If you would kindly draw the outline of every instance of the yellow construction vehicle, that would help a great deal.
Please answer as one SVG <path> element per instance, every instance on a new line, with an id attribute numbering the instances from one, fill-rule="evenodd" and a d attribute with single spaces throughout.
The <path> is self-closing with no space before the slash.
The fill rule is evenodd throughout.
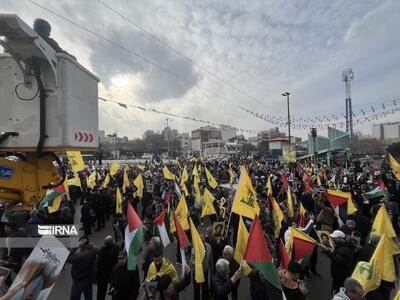
<path id="1" fill-rule="evenodd" d="M 55 41 L 50 38 L 50 25 L 43 20 L 38 20 L 36 31 L 23 22 L 18 16 L 9 14 L 0 14 L 0 44 L 4 49 L 5 54 L 0 54 L 0 200 L 7 203 L 8 209 L 17 210 L 29 210 L 43 198 L 48 189 L 62 184 L 65 178 L 65 172 L 55 152 L 74 150 L 95 151 L 97 147 L 98 135 L 98 78 L 78 63 L 76 59 L 61 49 Z"/>

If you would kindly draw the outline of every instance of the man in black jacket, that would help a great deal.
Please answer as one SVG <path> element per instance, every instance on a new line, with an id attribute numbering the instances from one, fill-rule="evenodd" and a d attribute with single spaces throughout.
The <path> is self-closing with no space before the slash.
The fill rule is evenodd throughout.
<path id="1" fill-rule="evenodd" d="M 157 288 L 160 293 L 160 300 L 166 299 L 170 299 L 179 300 L 179 293 L 183 290 L 190 284 L 191 280 L 190 268 L 187 265 L 185 268 L 185 273 L 183 278 L 176 284 L 172 283 L 172 279 L 169 275 L 165 274 L 161 276 L 157 284 Z"/>
<path id="2" fill-rule="evenodd" d="M 139 271 L 137 265 L 135 270 L 128 270 L 127 265 L 127 251 L 121 251 L 118 256 L 118 263 L 114 267 L 111 276 L 111 280 L 110 285 L 111 287 L 109 292 L 112 296 L 112 300 L 136 300 L 139 291 L 140 285 Z"/>
<path id="3" fill-rule="evenodd" d="M 87 236 L 84 236 L 79 239 L 79 243 L 78 248 L 72 249 L 68 258 L 66 262 L 71 264 L 71 274 L 73 281 L 72 285 L 71 290 L 70 300 L 80 300 L 82 292 L 84 294 L 85 300 L 92 300 L 92 292 L 93 274 L 94 266 L 98 250 L 90 244 Z"/>
<path id="4" fill-rule="evenodd" d="M 343 285 L 346 278 L 351 276 L 354 270 L 356 263 L 356 257 L 353 245 L 349 242 L 345 242 L 345 235 L 341 230 L 336 230 L 330 235 L 335 243 L 335 248 L 333 252 L 331 252 L 328 250 L 324 250 L 324 252 L 331 260 L 331 275 L 333 280 L 332 283 L 332 290 L 333 294 L 337 293 Z"/>
<path id="5" fill-rule="evenodd" d="M 29 254 L 28 249 L 24 248 L 14 248 L 10 247 L 7 258 L 6 266 L 11 268 L 14 272 L 18 273 L 21 267 L 24 260 Z M 17 224 L 12 216 L 9 221 L 9 222 L 5 224 L 4 228 L 5 232 L 9 238 L 26 238 L 27 236 L 24 231 L 18 228 Z"/>
<path id="6" fill-rule="evenodd" d="M 108 235 L 104 241 L 104 246 L 100 249 L 96 260 L 95 267 L 95 279 L 97 283 L 97 300 L 104 300 L 107 292 L 107 288 L 109 283 L 110 283 L 111 273 L 114 267 L 118 261 L 118 256 L 121 246 L 120 242 L 113 243 L 113 239 L 111 235 Z"/>
<path id="7" fill-rule="evenodd" d="M 235 283 L 239 280 L 242 272 L 239 268 L 230 279 L 229 277 L 230 271 L 229 265 L 229 261 L 222 258 L 217 261 L 216 266 L 216 271 L 217 273 L 214 279 L 213 291 L 214 299 L 223 300 L 228 300 L 231 293 L 234 288 Z"/>

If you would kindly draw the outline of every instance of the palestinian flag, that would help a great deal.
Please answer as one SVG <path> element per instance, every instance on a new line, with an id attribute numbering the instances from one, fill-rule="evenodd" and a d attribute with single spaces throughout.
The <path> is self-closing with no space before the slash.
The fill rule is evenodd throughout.
<path id="1" fill-rule="evenodd" d="M 54 188 L 47 190 L 46 194 L 41 201 L 38 207 L 38 210 L 43 210 L 45 207 L 50 206 L 51 206 L 54 200 L 59 197 L 66 193 L 66 190 L 64 184 L 60 184 L 60 185 Z"/>
<path id="2" fill-rule="evenodd" d="M 175 213 L 176 212 L 173 212 L 174 220 L 177 233 L 180 250 L 181 255 L 182 269 L 182 277 L 184 276 L 185 272 L 185 266 L 187 265 L 185 253 L 185 248 L 189 245 L 189 241 Z"/>
<path id="3" fill-rule="evenodd" d="M 141 246 L 143 242 L 143 235 L 144 227 L 141 221 L 136 212 L 132 206 L 130 202 L 128 202 L 127 213 L 127 225 L 125 229 L 125 248 L 127 252 L 128 256 L 128 270 L 135 270 L 137 265 L 137 257 L 139 253 Z"/>
<path id="4" fill-rule="evenodd" d="M 167 212 L 165 208 L 164 210 L 154 221 L 156 224 L 159 232 L 160 238 L 164 247 L 166 247 L 170 242 L 170 240 L 166 229 L 165 218 L 167 214 Z"/>
<path id="5" fill-rule="evenodd" d="M 347 203 L 348 200 L 351 199 L 351 193 L 340 191 L 341 190 L 328 189 L 326 193 L 327 198 L 330 202 L 334 208 L 335 208 L 345 203 Z"/>
<path id="6" fill-rule="evenodd" d="M 272 285 L 281 290 L 281 285 L 280 280 L 276 271 L 274 263 L 266 242 L 262 228 L 257 214 L 255 217 L 250 230 L 248 239 L 243 257 L 243 259 L 250 263 L 262 273 L 266 280 L 270 282 Z"/>
<path id="7" fill-rule="evenodd" d="M 384 182 L 380 179 L 378 182 L 378 186 L 374 189 L 373 190 L 363 194 L 369 200 L 379 200 L 383 198 L 387 198 L 389 197 L 389 193 L 386 188 Z"/>
<path id="8" fill-rule="evenodd" d="M 292 246 L 291 248 L 294 253 L 295 260 L 298 261 L 312 254 L 313 251 L 317 243 L 318 242 L 303 232 L 299 230 L 292 226 L 291 230 Z"/>
<path id="9" fill-rule="evenodd" d="M 288 266 L 290 261 L 290 258 L 286 248 L 282 240 L 283 239 L 279 239 L 279 248 L 280 262 L 280 266 L 285 269 L 287 269 Z"/>

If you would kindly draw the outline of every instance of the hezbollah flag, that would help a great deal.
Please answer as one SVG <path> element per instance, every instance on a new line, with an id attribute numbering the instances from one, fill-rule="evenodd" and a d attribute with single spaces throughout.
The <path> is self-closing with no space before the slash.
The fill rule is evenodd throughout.
<path id="1" fill-rule="evenodd" d="M 122 187 L 123 193 L 126 193 L 126 189 L 129 188 L 130 184 L 129 179 L 127 173 L 126 169 L 125 171 L 124 169 L 123 180 L 123 185 Z"/>
<path id="2" fill-rule="evenodd" d="M 287 187 L 287 193 L 288 209 L 288 216 L 289 218 L 293 218 L 294 214 L 294 206 L 293 202 L 291 189 L 289 185 Z"/>
<path id="3" fill-rule="evenodd" d="M 248 239 L 249 234 L 246 228 L 242 218 L 243 217 L 239 216 L 239 225 L 237 235 L 237 239 L 234 254 L 234 259 L 240 264 L 245 275 L 248 275 L 251 271 L 251 269 L 245 260 L 243 260 L 243 257 Z"/>
<path id="4" fill-rule="evenodd" d="M 66 154 L 71 167 L 74 173 L 78 173 L 78 172 L 83 170 L 85 167 L 80 151 L 66 151 Z"/>
<path id="5" fill-rule="evenodd" d="M 180 198 L 178 205 L 176 208 L 176 215 L 184 231 L 189 229 L 188 216 L 188 208 L 185 199 L 186 198 L 182 195 Z"/>
<path id="6" fill-rule="evenodd" d="M 390 164 L 392 168 L 394 174 L 396 178 L 396 179 L 400 181 L 400 165 L 396 160 L 391 154 L 389 154 L 389 158 Z"/>
<path id="7" fill-rule="evenodd" d="M 81 182 L 79 177 L 77 176 L 72 177 L 74 178 L 68 179 L 68 185 L 72 186 L 76 186 L 81 187 Z"/>
<path id="8" fill-rule="evenodd" d="M 211 188 L 214 189 L 218 186 L 218 183 L 217 182 L 211 173 L 208 169 L 209 168 L 205 167 L 205 171 L 208 183 Z"/>
<path id="9" fill-rule="evenodd" d="M 188 166 L 184 165 L 184 169 L 183 169 L 181 178 L 180 185 L 181 188 L 184 193 L 184 194 L 186 198 L 189 194 L 186 186 L 186 182 L 187 182 L 189 178 L 188 174 L 187 167 Z"/>
<path id="10" fill-rule="evenodd" d="M 94 171 L 90 174 L 91 175 L 87 177 L 87 185 L 88 187 L 93 189 L 96 186 L 97 182 L 97 178 L 98 176 L 96 171 Z"/>
<path id="11" fill-rule="evenodd" d="M 272 188 L 271 179 L 269 175 L 267 178 L 266 187 L 267 191 L 267 195 L 272 195 Z"/>
<path id="12" fill-rule="evenodd" d="M 193 185 L 195 193 L 195 200 L 198 202 L 202 201 L 201 200 L 200 187 L 199 189 L 200 179 L 198 172 L 198 171 L 195 165 L 194 164 L 193 173 L 192 171 L 193 179 Z"/>
<path id="13" fill-rule="evenodd" d="M 305 257 L 309 256 L 313 251 L 317 243 L 318 242 L 303 232 L 297 229 L 293 226 L 291 228 L 291 232 L 292 254 L 294 250 L 294 252 L 296 261 L 299 261 Z"/>
<path id="14" fill-rule="evenodd" d="M 105 178 L 103 182 L 102 187 L 105 188 L 109 185 L 110 179 L 110 174 L 108 173 Z"/>
<path id="15" fill-rule="evenodd" d="M 143 179 L 140 173 L 135 179 L 133 183 L 137 189 L 136 194 L 137 197 L 139 198 L 143 198 L 143 192 L 144 188 Z"/>
<path id="16" fill-rule="evenodd" d="M 284 219 L 284 215 L 280 207 L 277 203 L 275 199 L 271 196 L 270 195 L 271 206 L 272 204 L 273 215 L 275 226 L 275 235 L 274 233 L 275 238 L 278 238 L 280 236 L 280 232 L 282 227 L 282 222 Z"/>
<path id="17" fill-rule="evenodd" d="M 399 290 L 396 295 L 394 299 L 395 300 L 400 300 L 400 290 Z"/>
<path id="18" fill-rule="evenodd" d="M 393 256 L 400 253 L 398 246 L 385 234 L 383 234 L 371 258 L 370 262 L 366 262 L 362 261 L 358 263 L 351 277 L 359 281 L 362 285 L 365 292 L 368 292 L 374 290 L 380 286 L 382 280 L 390 282 L 394 282 L 396 279 L 395 266 Z"/>
<path id="19" fill-rule="evenodd" d="M 165 167 L 164 165 L 163 170 L 163 175 L 165 179 L 170 180 L 175 180 L 175 175 L 169 171 L 169 170 L 166 165 Z"/>
<path id="20" fill-rule="evenodd" d="M 120 169 L 120 165 L 117 163 L 112 163 L 110 166 L 109 170 L 111 171 L 109 172 L 111 176 L 113 176 L 118 173 L 119 169 Z"/>
<path id="21" fill-rule="evenodd" d="M 204 190 L 204 204 L 202 209 L 201 218 L 202 218 L 208 215 L 217 214 L 214 206 L 213 203 L 215 199 L 215 198 L 211 192 L 206 188 Z"/>
<path id="22" fill-rule="evenodd" d="M 128 202 L 127 213 L 127 225 L 125 229 L 125 248 L 127 252 L 128 256 L 128 270 L 136 270 L 137 262 L 137 257 L 139 253 L 141 246 L 143 242 L 143 235 L 144 227 L 141 221 L 136 212 L 132 206 L 130 202 Z"/>
<path id="23" fill-rule="evenodd" d="M 117 187 L 116 192 L 116 214 L 118 214 L 118 213 L 122 214 L 122 195 L 120 190 L 119 187 Z"/>
<path id="24" fill-rule="evenodd" d="M 206 252 L 204 244 L 202 240 L 191 219 L 190 217 L 190 227 L 191 231 L 192 243 L 195 259 L 195 279 L 196 283 L 201 283 L 205 282 L 203 267 L 203 262 L 205 255 Z"/>
<path id="25" fill-rule="evenodd" d="M 383 236 L 384 233 L 389 238 L 396 238 L 396 234 L 394 230 L 393 226 L 387 211 L 385 205 L 382 204 L 377 213 L 375 219 L 373 223 L 371 232 L 371 236 L 375 235 L 379 236 Z"/>
<path id="26" fill-rule="evenodd" d="M 255 215 L 259 213 L 260 209 L 257 202 L 256 193 L 252 185 L 251 180 L 244 166 L 241 166 L 241 173 L 239 182 L 237 190 L 233 201 L 232 210 L 235 213 L 254 220 Z"/>
<path id="27" fill-rule="evenodd" d="M 281 285 L 280 280 L 276 271 L 274 263 L 266 242 L 264 234 L 257 214 L 256 214 L 253 221 L 250 231 L 244 254 L 243 259 L 255 266 L 263 275 L 267 281 L 268 281 L 277 288 L 281 290 Z"/>

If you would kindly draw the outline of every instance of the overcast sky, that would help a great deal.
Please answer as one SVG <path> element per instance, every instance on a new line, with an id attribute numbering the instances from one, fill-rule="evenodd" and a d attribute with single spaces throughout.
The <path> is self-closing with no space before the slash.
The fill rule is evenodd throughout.
<path id="1" fill-rule="evenodd" d="M 379 103 L 400 97 L 400 1 L 369 0 L 347 1 L 332 0 L 274 1 L 249 0 L 245 1 L 181 1 L 149 0 L 143 1 L 101 0 L 123 15 L 194 61 L 204 69 L 198 67 L 182 56 L 162 45 L 95 0 L 32 0 L 107 38 L 157 64 L 158 68 L 74 26 L 25 0 L 0 0 L 1 13 L 16 13 L 30 26 L 37 17 L 47 19 L 52 25 L 52 36 L 66 50 L 77 57 L 80 63 L 100 77 L 99 95 L 117 101 L 154 108 L 178 114 L 249 129 L 261 130 L 274 126 L 239 109 L 240 105 L 256 112 L 278 116 L 286 116 L 286 103 L 281 93 L 288 90 L 291 94 L 291 109 L 295 117 L 302 117 L 345 112 L 344 85 L 341 79 L 342 70 L 352 68 L 355 75 L 352 88 L 353 108 L 357 109 L 370 103 Z M 99 102 L 99 127 L 109 133 L 117 130 L 120 136 L 140 137 L 146 129 L 161 130 L 165 123 L 165 116 L 134 109 L 125 109 L 114 104 Z M 192 121 L 173 119 L 169 124 L 181 132 L 187 132 L 204 125 Z M 355 130 L 371 134 L 372 123 L 355 126 Z M 398 120 L 400 113 L 373 122 Z M 207 73 L 212 73 L 232 85 L 235 89 Z M 306 132 L 295 129 L 294 134 L 305 137 Z"/>

